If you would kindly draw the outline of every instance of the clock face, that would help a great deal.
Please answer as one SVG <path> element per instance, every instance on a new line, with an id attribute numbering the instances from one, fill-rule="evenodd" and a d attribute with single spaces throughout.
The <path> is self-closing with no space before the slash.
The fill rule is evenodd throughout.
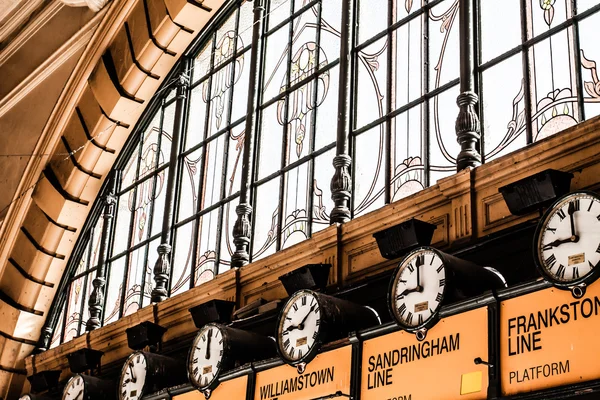
<path id="1" fill-rule="evenodd" d="M 557 201 L 545 214 L 537 228 L 535 244 L 538 266 L 545 277 L 557 284 L 563 285 L 587 281 L 596 275 L 600 261 L 600 200 L 595 194 L 588 192 L 578 192 L 566 195 Z"/>
<path id="2" fill-rule="evenodd" d="M 279 320 L 277 332 L 277 340 L 280 353 L 284 359 L 290 362 L 301 362 L 315 347 L 320 331 L 320 319 L 321 315 L 319 302 L 316 297 L 311 291 L 302 290 L 297 292 L 288 300 L 281 313 Z"/>
<path id="3" fill-rule="evenodd" d="M 19 398 L 18 400 L 32 400 L 31 396 L 28 394 L 26 394 L 20 397 Z"/>
<path id="4" fill-rule="evenodd" d="M 85 384 L 84 380 L 82 376 L 78 374 L 76 374 L 68 381 L 63 391 L 62 400 L 83 400 L 84 396 Z"/>
<path id="5" fill-rule="evenodd" d="M 446 270 L 443 262 L 438 253 L 430 249 L 419 249 L 408 254 L 400 264 L 392 281 L 390 297 L 390 305 L 394 317 L 399 324 L 408 330 L 416 330 L 427 326 L 432 322 L 440 306 L 444 296 L 446 281 Z"/>
<path id="6" fill-rule="evenodd" d="M 119 400 L 136 400 L 142 398 L 147 372 L 147 361 L 143 353 L 137 352 L 131 355 L 124 364 L 121 374 L 119 390 Z"/>
<path id="7" fill-rule="evenodd" d="M 198 388 L 203 389 L 209 387 L 215 380 L 219 373 L 223 359 L 224 349 L 224 340 L 223 333 L 217 325 L 213 324 L 206 324 L 199 332 L 193 342 L 188 359 L 188 375 L 192 384 Z"/>

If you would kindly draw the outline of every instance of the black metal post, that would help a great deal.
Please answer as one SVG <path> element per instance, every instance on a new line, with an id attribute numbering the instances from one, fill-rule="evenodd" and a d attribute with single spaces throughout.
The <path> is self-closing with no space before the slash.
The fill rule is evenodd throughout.
<path id="1" fill-rule="evenodd" d="M 251 236 L 251 223 L 252 207 L 250 203 L 250 185 L 252 173 L 251 159 L 253 152 L 253 141 L 255 136 L 258 98 L 259 92 L 256 87 L 259 79 L 260 69 L 258 68 L 260 51 L 260 37 L 265 9 L 265 0 L 254 0 L 254 14 L 252 40 L 250 59 L 250 74 L 248 88 L 248 100 L 245 127 L 240 197 L 239 204 L 236 208 L 237 219 L 233 227 L 233 241 L 235 245 L 235 251 L 232 257 L 231 266 L 237 268 L 246 265 L 250 259 L 249 251 Z"/>
<path id="2" fill-rule="evenodd" d="M 170 165 L 165 196 L 165 208 L 162 226 L 161 243 L 157 249 L 159 256 L 153 269 L 154 277 L 156 284 L 151 293 L 151 302 L 159 302 L 165 300 L 168 296 L 168 282 L 170 274 L 171 238 L 171 226 L 173 217 L 174 199 L 175 182 L 177 167 L 176 169 L 179 147 L 179 142 L 183 129 L 184 120 L 183 115 L 189 82 L 189 77 L 186 71 L 186 62 L 182 62 L 177 84 L 175 114 L 170 157 Z"/>
<path id="3" fill-rule="evenodd" d="M 349 86 L 351 79 L 352 34 L 352 0 L 344 0 L 342 6 L 340 57 L 339 71 L 338 116 L 336 147 L 336 155 L 333 160 L 335 172 L 330 184 L 331 194 L 334 204 L 330 217 L 330 223 L 343 223 L 349 221 L 351 217 L 350 206 L 352 184 L 351 180 L 350 169 L 352 159 L 349 153 L 349 137 L 350 127 L 348 122 L 350 109 Z"/>
<path id="4" fill-rule="evenodd" d="M 119 173 L 114 173 L 110 178 L 109 189 L 103 199 L 104 205 L 103 222 L 98 260 L 98 268 L 96 271 L 96 277 L 92 280 L 93 289 L 88 300 L 89 314 L 90 316 L 86 324 L 86 330 L 91 331 L 102 326 L 101 318 L 103 313 L 106 278 L 106 262 L 109 245 L 109 239 L 116 202 L 115 192 Z"/>
<path id="5" fill-rule="evenodd" d="M 458 142 L 461 148 L 457 158 L 457 172 L 469 167 L 475 167 L 481 165 L 481 155 L 478 150 L 477 146 L 480 140 L 480 121 L 475 109 L 475 105 L 478 101 L 478 97 L 474 90 L 474 53 L 473 0 L 460 0 L 459 7 L 460 62 L 460 88 L 461 92 L 457 98 L 457 103 L 460 108 L 455 127 Z"/>

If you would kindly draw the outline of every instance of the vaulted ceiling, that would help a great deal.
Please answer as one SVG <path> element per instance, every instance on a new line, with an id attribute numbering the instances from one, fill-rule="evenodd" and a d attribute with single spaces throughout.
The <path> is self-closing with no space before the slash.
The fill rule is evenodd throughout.
<path id="1" fill-rule="evenodd" d="M 24 359 L 34 348 L 71 251 L 100 187 L 123 145 L 152 96 L 186 48 L 221 7 L 225 0 L 188 1 L 184 0 L 114 0 L 105 4 L 108 0 L 0 0 L 0 317 L 0 398 L 11 398 L 20 393 L 24 380 Z"/>

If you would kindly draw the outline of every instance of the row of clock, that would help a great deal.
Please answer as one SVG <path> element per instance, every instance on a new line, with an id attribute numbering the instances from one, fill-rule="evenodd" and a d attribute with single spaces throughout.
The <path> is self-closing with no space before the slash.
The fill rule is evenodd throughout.
<path id="1" fill-rule="evenodd" d="M 200 329 L 189 352 L 186 372 L 178 361 L 152 353 L 136 352 L 127 359 L 122 369 L 118 390 L 119 400 L 138 400 L 149 388 L 164 387 L 182 382 L 169 382 L 168 377 L 188 377 L 193 386 L 209 394 L 219 383 L 219 375 L 237 365 L 278 355 L 286 362 L 300 368 L 314 358 L 323 344 L 342 338 L 350 332 L 371 327 L 379 323 L 378 315 L 370 308 L 310 290 L 300 290 L 291 296 L 280 312 L 275 339 L 215 323 L 208 324 Z M 422 247 L 412 251 L 401 260 L 393 275 L 388 293 L 388 303 L 391 314 L 402 329 L 417 334 L 417 338 L 424 339 L 427 330 L 437 322 L 440 307 L 449 301 L 480 294 L 487 290 L 501 288 L 507 286 L 502 275 L 492 268 L 479 266 L 429 247 Z M 536 264 L 542 275 L 559 288 L 572 290 L 583 295 L 586 285 L 595 280 L 600 270 L 600 225 L 600 198 L 592 192 L 575 192 L 558 199 L 547 211 L 540 220 L 534 236 L 534 249 Z M 64 388 L 63 400 L 81 400 L 85 398 L 87 377 L 75 375 Z"/>

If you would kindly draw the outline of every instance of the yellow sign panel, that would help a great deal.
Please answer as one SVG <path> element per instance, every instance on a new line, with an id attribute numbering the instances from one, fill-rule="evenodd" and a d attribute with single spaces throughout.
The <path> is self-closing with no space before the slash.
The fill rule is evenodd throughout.
<path id="1" fill-rule="evenodd" d="M 297 368 L 288 365 L 284 365 L 257 373 L 254 400 L 305 400 L 328 396 L 339 392 L 349 396 L 350 392 L 351 366 L 351 357 L 352 353 L 351 346 L 347 346 L 317 355 L 306 367 L 305 373 L 299 374 Z"/>
<path id="2" fill-rule="evenodd" d="M 413 334 L 401 331 L 365 341 L 363 345 L 361 388 L 361 400 L 397 399 L 401 400 L 486 399 L 488 384 L 488 366 L 474 363 L 475 358 L 488 359 L 488 324 L 487 307 L 470 311 L 442 319 L 428 332 L 425 340 L 419 342 Z"/>
<path id="3" fill-rule="evenodd" d="M 527 392 L 600 378 L 600 370 L 596 367 L 600 356 L 600 342 L 598 342 L 598 332 L 600 328 L 600 284 L 596 283 L 588 287 L 586 295 L 580 299 L 574 299 L 570 292 L 553 288 L 544 290 L 501 302 L 500 314 L 501 318 L 501 342 L 500 351 L 502 390 L 505 395 Z"/>
<path id="4" fill-rule="evenodd" d="M 242 400 L 246 398 L 248 380 L 248 376 L 246 375 L 227 381 L 221 382 L 213 392 L 210 397 L 211 400 Z M 194 390 L 172 398 L 175 400 L 206 400 L 206 396 L 198 390 Z"/>

